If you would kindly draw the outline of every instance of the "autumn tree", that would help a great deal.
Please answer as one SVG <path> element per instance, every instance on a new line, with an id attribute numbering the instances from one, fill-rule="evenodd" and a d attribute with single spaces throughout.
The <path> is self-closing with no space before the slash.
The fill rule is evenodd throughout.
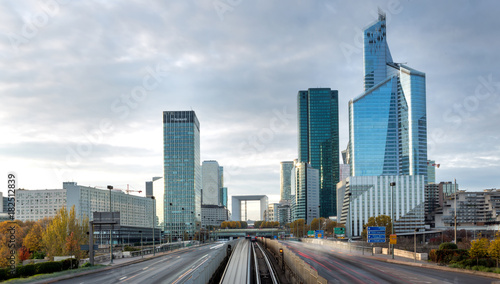
<path id="1" fill-rule="evenodd" d="M 23 241 L 23 246 L 27 248 L 30 252 L 37 252 L 41 250 L 42 249 L 42 245 L 41 240 L 42 240 L 43 230 L 40 224 L 38 222 L 33 225 L 31 229 L 26 236 Z"/>
<path id="2" fill-rule="evenodd" d="M 79 248 L 79 245 L 88 243 L 88 238 L 86 234 L 88 226 L 88 219 L 80 221 L 76 218 L 76 216 L 74 205 L 68 213 L 66 207 L 62 207 L 43 233 L 42 236 L 42 245 L 47 255 L 52 258 L 59 255 L 68 255 L 70 252 L 65 245 L 67 241 L 67 237 L 73 232 L 73 237 L 78 245 L 77 249 L 71 252 L 79 258 L 83 255 Z"/>
<path id="3" fill-rule="evenodd" d="M 478 264 L 479 257 L 480 258 L 484 258 L 488 256 L 488 249 L 490 244 L 488 239 L 484 238 L 481 238 L 476 240 L 472 241 L 471 246 L 469 253 L 470 257 L 476 258 Z"/>
<path id="4" fill-rule="evenodd" d="M 392 222 L 391 217 L 390 217 L 386 215 L 380 215 L 376 217 L 371 217 L 369 218 L 367 223 L 363 226 L 362 237 L 365 241 L 367 238 L 367 227 L 373 227 L 371 226 L 382 227 L 386 227 L 386 238 L 390 238 L 389 237 L 392 231 Z"/>
<path id="5" fill-rule="evenodd" d="M 492 241 L 491 242 L 488 249 L 488 254 L 492 257 L 496 259 L 496 263 L 498 268 L 498 265 L 500 257 L 500 238 L 497 237 L 497 238 Z"/>
<path id="6" fill-rule="evenodd" d="M 297 220 L 296 220 L 290 224 L 291 231 L 295 236 L 300 237 L 304 236 L 305 233 L 307 233 L 307 230 L 305 226 L 305 220 L 303 219 L 299 219 Z"/>
<path id="7" fill-rule="evenodd" d="M 26 247 L 22 246 L 18 251 L 18 257 L 20 262 L 21 262 L 30 258 L 31 256 L 30 252 L 29 251 Z"/>

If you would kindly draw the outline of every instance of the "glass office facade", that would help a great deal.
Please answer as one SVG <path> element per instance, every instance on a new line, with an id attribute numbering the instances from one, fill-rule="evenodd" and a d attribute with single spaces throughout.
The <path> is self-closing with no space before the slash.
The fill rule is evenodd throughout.
<path id="1" fill-rule="evenodd" d="M 338 116 L 338 91 L 327 88 L 312 88 L 305 91 L 299 91 L 297 100 L 298 104 L 298 118 L 299 140 L 298 142 L 299 162 L 305 162 L 310 163 L 312 167 L 319 170 L 320 194 L 320 205 L 321 217 L 336 216 L 336 185 L 339 180 L 339 139 Z"/>
<path id="2" fill-rule="evenodd" d="M 427 141 L 426 108 L 425 74 L 402 64 L 393 62 L 386 40 L 386 34 L 385 15 L 379 15 L 378 21 L 364 30 L 364 46 L 365 92 L 349 102 L 349 151 L 352 176 L 405 175 L 424 175 L 427 180 Z"/>
<path id="3" fill-rule="evenodd" d="M 200 127 L 199 122 L 194 111 L 163 111 L 164 167 L 165 193 L 164 197 L 165 226 L 166 234 L 172 236 L 172 240 L 181 239 L 186 232 L 191 238 L 199 228 L 201 220 L 201 176 L 200 153 Z"/>

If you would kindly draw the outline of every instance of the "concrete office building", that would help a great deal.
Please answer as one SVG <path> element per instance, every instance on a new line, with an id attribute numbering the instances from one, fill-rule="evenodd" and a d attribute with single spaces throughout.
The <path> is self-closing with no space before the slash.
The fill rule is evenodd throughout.
<path id="1" fill-rule="evenodd" d="M 220 205 L 221 197 L 220 195 L 222 186 L 221 187 L 221 183 L 222 175 L 221 177 L 220 167 L 217 161 L 212 160 L 208 161 L 203 161 L 202 166 L 202 205 Z"/>
<path id="2" fill-rule="evenodd" d="M 337 192 L 343 192 L 342 212 L 340 222 L 346 226 L 348 236 L 360 236 L 363 229 L 363 225 L 367 224 L 369 218 L 381 215 L 391 216 L 395 223 L 394 227 L 395 233 L 409 232 L 413 232 L 415 228 L 424 229 L 424 211 L 425 207 L 424 190 L 425 180 L 424 176 L 358 176 L 350 177 L 338 184 Z M 397 183 L 394 187 L 389 186 L 391 182 Z"/>
<path id="3" fill-rule="evenodd" d="M 93 212 L 110 212 L 110 191 L 98 188 L 78 185 L 76 182 L 63 182 L 63 189 L 41 190 L 16 190 L 16 219 L 23 221 L 36 221 L 45 218 L 51 218 L 57 215 L 58 212 L 64 205 L 69 211 L 74 205 L 75 209 L 76 217 L 81 220 L 88 217 L 91 222 L 93 219 Z M 153 216 L 154 201 L 150 198 L 126 194 L 120 191 L 111 190 L 111 201 L 112 211 L 116 212 L 120 212 L 120 224 L 124 226 L 143 227 L 152 227 L 153 221 L 152 214 Z"/>
<path id="4" fill-rule="evenodd" d="M 295 168 L 292 174 L 292 189 L 295 193 L 295 203 L 293 220 L 304 219 L 308 225 L 315 218 L 320 218 L 320 188 L 319 186 L 320 180 L 319 170 L 312 168 L 310 164 L 301 162 L 295 164 Z"/>
<path id="5" fill-rule="evenodd" d="M 220 227 L 222 222 L 230 220 L 229 219 L 229 213 L 226 207 L 222 206 L 214 205 L 202 205 L 201 208 L 202 215 L 201 224 L 202 228 L 206 228 L 210 226 L 216 227 Z"/>

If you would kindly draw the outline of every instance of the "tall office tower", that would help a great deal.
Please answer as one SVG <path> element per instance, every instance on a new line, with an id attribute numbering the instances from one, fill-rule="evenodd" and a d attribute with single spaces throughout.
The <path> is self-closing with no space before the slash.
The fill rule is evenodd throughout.
<path id="1" fill-rule="evenodd" d="M 386 39 L 386 25 L 385 14 L 380 13 L 377 21 L 364 30 L 364 93 L 349 102 L 349 152 L 352 176 L 409 175 L 424 175 L 427 181 L 427 143 L 425 74 L 400 63 L 396 63 L 392 59 Z"/>
<path id="2" fill-rule="evenodd" d="M 336 185 L 339 181 L 339 138 L 338 115 L 338 91 L 327 88 L 312 88 L 305 91 L 298 91 L 298 128 L 299 136 L 298 140 L 299 154 L 298 161 L 308 163 L 314 168 L 319 170 L 320 180 L 320 201 L 321 205 L 320 216 L 326 218 L 337 215 L 336 190 Z"/>
<path id="3" fill-rule="evenodd" d="M 220 193 L 221 199 L 221 206 L 223 206 L 227 208 L 228 206 L 228 191 L 227 187 L 222 187 L 221 190 L 221 195 Z"/>
<path id="4" fill-rule="evenodd" d="M 203 161 L 202 166 L 202 182 L 203 196 L 202 200 L 203 205 L 219 205 L 221 199 L 220 194 L 220 169 L 219 165 L 217 161 L 209 160 L 211 161 Z"/>
<path id="5" fill-rule="evenodd" d="M 200 127 L 199 122 L 194 111 L 163 111 L 164 164 L 165 203 L 165 229 L 168 235 L 178 239 L 183 237 L 184 233 L 193 236 L 198 227 L 200 221 L 201 207 L 201 177 L 200 154 Z"/>
<path id="6" fill-rule="evenodd" d="M 225 206 L 227 207 L 227 187 L 225 190 L 226 190 L 225 195 L 226 193 L 226 197 L 225 198 L 224 196 L 224 170 L 222 166 L 220 166 L 219 169 L 219 206 Z M 224 197 L 225 199 L 224 201 Z M 224 205 L 225 203 L 226 205 Z"/>
<path id="7" fill-rule="evenodd" d="M 428 160 L 427 163 L 427 182 L 428 184 L 432 184 L 436 182 L 436 177 L 435 179 L 436 172 L 436 168 L 439 168 L 440 165 L 435 163 L 435 161 L 433 160 Z"/>
<path id="8" fill-rule="evenodd" d="M 294 209 L 294 215 L 293 220 L 304 219 L 308 225 L 314 218 L 318 218 L 320 213 L 319 211 L 320 203 L 320 170 L 312 168 L 310 164 L 304 162 L 295 164 L 294 172 L 292 175 L 293 180 L 292 183 L 292 190 L 296 193 L 295 196 Z"/>
<path id="9" fill-rule="evenodd" d="M 280 164 L 280 202 L 283 201 L 288 201 L 288 203 L 291 199 L 291 176 L 294 165 L 294 161 L 282 161 Z"/>

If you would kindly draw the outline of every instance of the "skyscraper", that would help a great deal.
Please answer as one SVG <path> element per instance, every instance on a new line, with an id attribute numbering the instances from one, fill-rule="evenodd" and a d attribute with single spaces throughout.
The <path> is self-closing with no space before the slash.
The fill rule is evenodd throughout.
<path id="1" fill-rule="evenodd" d="M 338 91 L 327 88 L 312 88 L 305 91 L 299 91 L 297 100 L 298 110 L 298 127 L 299 137 L 298 141 L 299 153 L 298 161 L 308 163 L 314 168 L 319 170 L 320 190 L 320 213 L 321 217 L 336 216 L 337 212 L 336 205 L 336 185 L 339 181 L 339 138 L 338 115 Z"/>
<path id="2" fill-rule="evenodd" d="M 284 161 L 280 163 L 280 200 L 283 201 L 290 201 L 291 199 L 291 173 L 294 166 L 294 162 L 292 161 Z"/>
<path id="3" fill-rule="evenodd" d="M 193 236 L 195 231 L 198 227 L 200 221 L 201 207 L 201 176 L 200 153 L 200 127 L 199 122 L 194 111 L 163 111 L 164 164 L 165 197 L 165 229 L 168 235 L 172 235 L 175 238 L 180 238 L 186 233 Z"/>
<path id="4" fill-rule="evenodd" d="M 311 167 L 311 165 L 305 162 L 295 163 L 292 175 L 292 189 L 295 193 L 295 202 L 292 202 L 294 207 L 294 213 L 293 220 L 304 219 L 308 225 L 315 218 L 319 217 L 320 196 L 319 177 L 320 170 Z"/>
<path id="5" fill-rule="evenodd" d="M 407 175 L 424 175 L 427 180 L 427 140 L 425 74 L 400 63 L 393 61 L 387 42 L 385 14 L 379 13 L 378 20 L 364 30 L 364 93 L 349 102 L 349 153 L 352 176 Z"/>
<path id="6" fill-rule="evenodd" d="M 221 197 L 220 198 L 221 189 L 220 182 L 221 180 L 220 169 L 219 165 L 217 161 L 209 160 L 211 161 L 203 161 L 202 166 L 202 188 L 203 196 L 202 201 L 203 205 L 220 205 Z"/>

